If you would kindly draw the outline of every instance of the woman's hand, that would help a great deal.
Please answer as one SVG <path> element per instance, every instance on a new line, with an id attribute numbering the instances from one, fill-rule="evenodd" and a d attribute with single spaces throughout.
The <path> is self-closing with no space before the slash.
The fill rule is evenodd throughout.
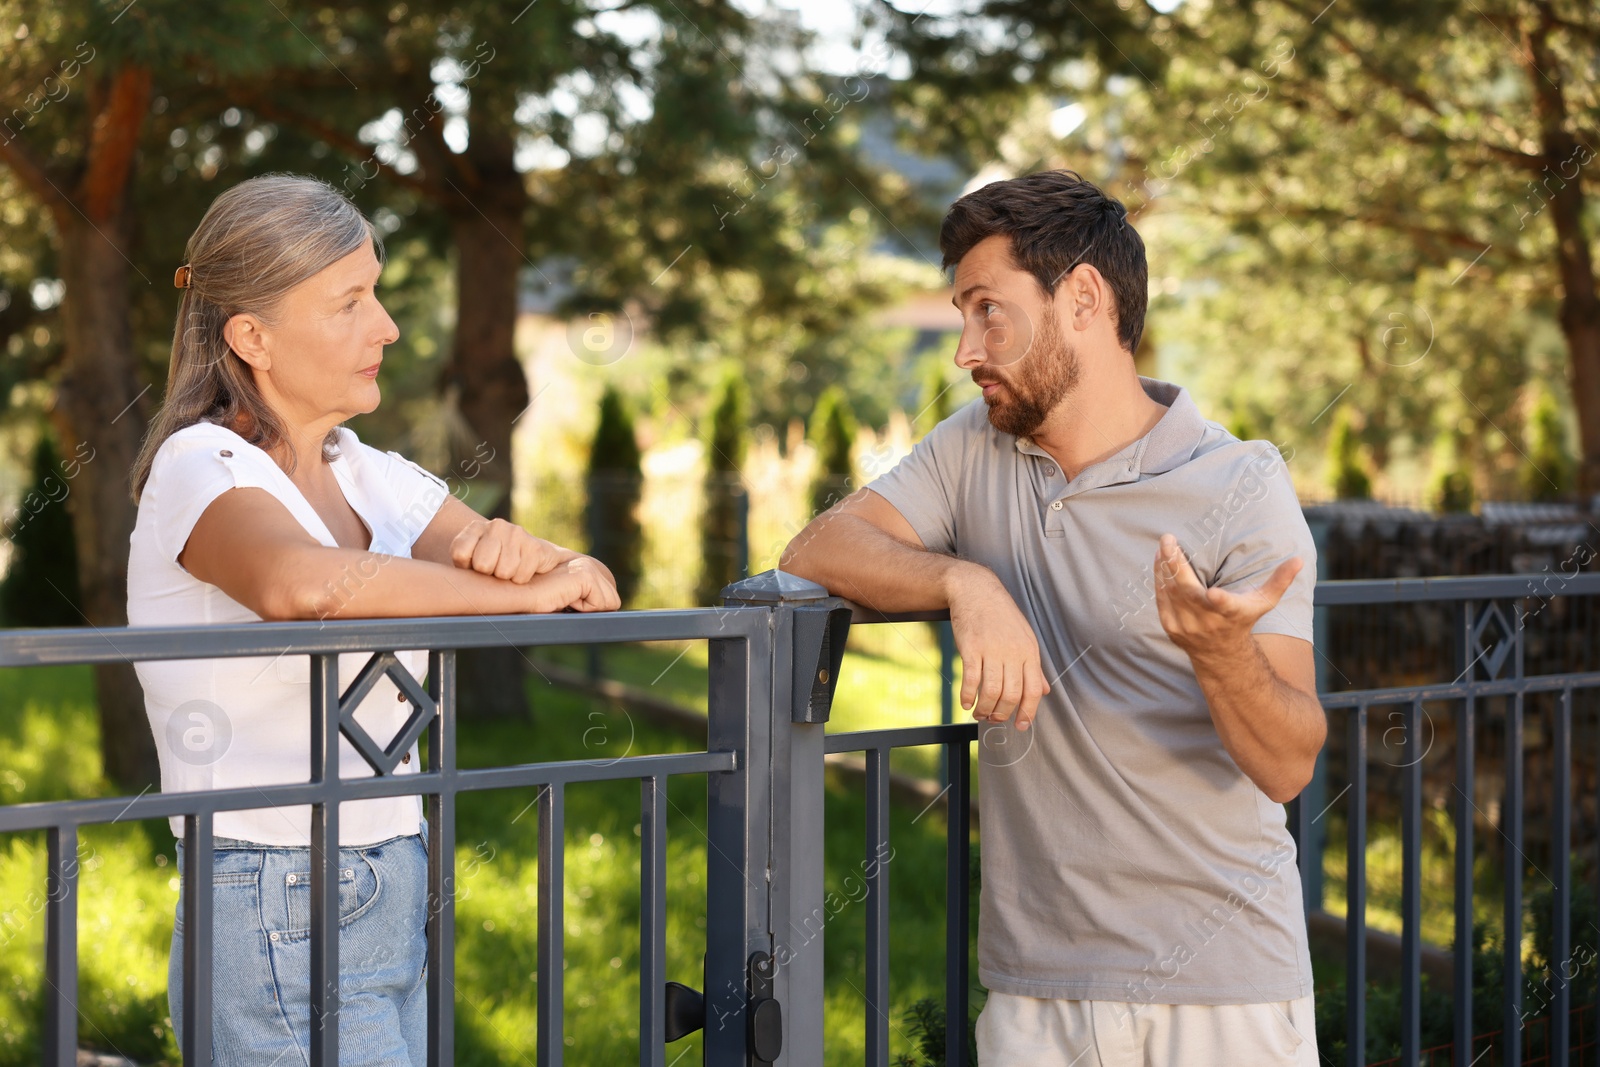
<path id="1" fill-rule="evenodd" d="M 486 520 L 481 518 L 470 522 L 456 535 L 449 549 L 454 566 L 524 585 L 538 575 L 545 574 L 572 560 L 589 558 L 530 534 L 518 525 L 499 518 Z M 615 581 L 610 571 L 597 561 L 590 560 L 614 588 Z"/>
<path id="2" fill-rule="evenodd" d="M 576 556 L 525 583 L 531 595 L 531 601 L 527 610 L 531 613 L 552 613 L 570 608 L 582 612 L 618 610 L 622 604 L 608 569 L 590 557 Z"/>

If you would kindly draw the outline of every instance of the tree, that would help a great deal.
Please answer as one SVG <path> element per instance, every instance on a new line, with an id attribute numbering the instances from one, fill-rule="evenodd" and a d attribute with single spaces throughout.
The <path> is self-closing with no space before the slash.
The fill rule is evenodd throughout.
<path id="1" fill-rule="evenodd" d="M 1424 4 L 1325 4 L 1312 0 L 1248 0 L 1171 8 L 1055 0 L 1024 6 L 992 0 L 960 20 L 900 18 L 896 31 L 920 64 L 918 79 L 939 89 L 928 107 L 966 102 L 962 118 L 930 127 L 930 136 L 990 145 L 996 116 L 1018 122 L 1052 95 L 1066 93 L 1088 118 L 1065 143 L 1037 135 L 1004 149 L 1023 165 L 1076 160 L 1127 199 L 1144 233 L 1180 211 L 1192 235 L 1197 216 L 1223 225 L 1198 274 L 1230 289 L 1255 337 L 1232 331 L 1214 351 L 1217 376 L 1237 383 L 1264 347 L 1240 342 L 1291 334 L 1283 362 L 1316 375 L 1289 416 L 1299 428 L 1337 392 L 1355 382 L 1375 450 L 1394 429 L 1427 448 L 1430 409 L 1460 396 L 1481 426 L 1469 448 L 1480 459 L 1496 427 L 1505 426 L 1528 374 L 1523 343 L 1532 321 L 1547 317 L 1559 326 L 1582 454 L 1579 482 L 1586 492 L 1600 489 L 1600 320 L 1587 207 L 1600 104 L 1591 70 L 1600 44 L 1600 10 L 1551 0 L 1430 0 Z"/>
<path id="2" fill-rule="evenodd" d="M 946 361 L 941 358 L 926 360 L 923 373 L 921 394 L 919 400 L 920 410 L 915 421 L 914 429 L 919 437 L 924 436 L 953 413 L 954 406 L 952 398 L 953 387 L 945 368 Z"/>
<path id="3" fill-rule="evenodd" d="M 607 386 L 600 400 L 598 422 L 591 448 L 588 469 L 586 519 L 591 553 L 612 570 L 623 605 L 630 603 L 637 592 L 642 570 L 642 533 L 638 513 L 643 484 L 640 448 L 637 439 L 633 414 L 616 387 Z"/>
<path id="4" fill-rule="evenodd" d="M 812 515 L 820 514 L 850 494 L 853 488 L 851 481 L 854 471 L 852 456 L 857 428 L 847 395 L 838 387 L 831 387 L 820 396 L 814 409 L 810 428 L 812 444 L 817 456 L 817 465 L 810 492 Z"/>
<path id="5" fill-rule="evenodd" d="M 702 528 L 702 572 L 696 596 L 697 604 L 712 605 L 720 603 L 722 588 L 744 577 L 740 565 L 748 559 L 747 535 L 748 499 L 741 472 L 747 449 L 748 400 L 742 376 L 726 371 L 715 396 L 707 439 Z"/>
<path id="6" fill-rule="evenodd" d="M 29 627 L 79 626 L 82 622 L 77 553 L 71 517 L 64 503 L 72 491 L 72 483 L 84 466 L 78 456 L 68 463 L 61 460 L 48 433 L 41 434 L 34 455 L 32 482 L 16 512 L 5 520 L 5 533 L 12 545 L 11 557 L 0 590 L 0 623 L 6 626 Z"/>
<path id="7" fill-rule="evenodd" d="M 891 211 L 904 193 L 859 161 L 837 118 L 850 101 L 808 73 L 800 62 L 805 38 L 786 17 L 751 18 L 726 0 L 694 6 L 692 17 L 671 0 L 648 0 L 604 11 L 583 0 L 550 0 L 533 6 L 426 0 L 379 9 L 361 3 L 284 5 L 286 15 L 323 58 L 272 78 L 225 82 L 255 118 L 310 135 L 348 161 L 350 185 L 383 184 L 406 196 L 426 226 L 434 218 L 456 263 L 457 330 L 438 383 L 451 409 L 453 461 L 485 448 L 499 459 L 484 465 L 468 500 L 491 516 L 510 517 L 511 427 L 534 399 L 514 349 L 514 329 L 522 285 L 570 293 L 563 310 L 596 324 L 573 335 L 573 358 L 592 364 L 610 364 L 629 355 L 633 337 L 647 328 L 676 342 L 702 335 L 729 273 L 753 282 L 757 315 L 805 325 L 839 316 L 841 308 L 798 281 L 812 273 L 812 232 L 871 201 Z M 525 660 L 514 648 L 463 651 L 459 671 L 463 709 L 522 703 Z"/>
<path id="8" fill-rule="evenodd" d="M 1348 412 L 1341 410 L 1336 417 L 1330 437 L 1328 457 L 1329 481 L 1337 499 L 1365 499 L 1371 497 L 1371 482 L 1359 456 L 1359 444 Z"/>
<path id="9" fill-rule="evenodd" d="M 51 424 L 66 455 L 93 455 L 74 480 L 70 513 L 76 542 L 82 600 L 78 621 L 97 627 L 126 626 L 126 563 L 134 516 L 125 481 L 145 428 L 129 312 L 133 220 L 128 210 L 130 180 L 151 94 L 152 72 L 144 41 L 135 33 L 115 33 L 106 13 L 98 6 L 76 5 L 48 13 L 41 5 L 9 4 L 3 24 L 15 27 L 14 42 L 0 56 L 0 96 L 22 103 L 0 121 L 0 160 L 51 224 L 57 275 L 64 286 L 60 307 L 62 354 Z M 125 789 L 155 783 L 159 768 L 132 664 L 123 662 L 95 665 L 104 774 Z"/>
<path id="10" fill-rule="evenodd" d="M 1448 431 L 1440 434 L 1434 448 L 1432 481 L 1429 492 L 1429 503 L 1435 510 L 1450 513 L 1464 513 L 1472 511 L 1475 495 L 1471 471 L 1462 460 L 1462 451 L 1456 434 Z"/>
<path id="11" fill-rule="evenodd" d="M 1572 491 L 1573 462 L 1566 445 L 1566 432 L 1554 397 L 1547 389 L 1539 389 L 1528 422 L 1527 456 L 1521 474 L 1522 487 L 1532 499 L 1544 501 L 1558 500 Z"/>

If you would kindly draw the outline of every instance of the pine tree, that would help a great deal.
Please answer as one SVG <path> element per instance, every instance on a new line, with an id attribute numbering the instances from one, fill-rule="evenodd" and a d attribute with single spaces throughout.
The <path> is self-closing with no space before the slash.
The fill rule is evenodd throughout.
<path id="1" fill-rule="evenodd" d="M 914 429 L 920 439 L 953 413 L 953 388 L 946 375 L 944 357 L 927 361 L 923 379 L 919 411 Z"/>
<path id="2" fill-rule="evenodd" d="M 1328 454 L 1331 486 L 1337 499 L 1368 499 L 1371 495 L 1371 481 L 1359 456 L 1359 445 L 1352 422 L 1347 412 L 1341 409 L 1335 418 L 1331 433 Z"/>
<path id="3" fill-rule="evenodd" d="M 586 519 L 591 554 L 612 569 L 623 604 L 629 604 L 637 592 L 642 572 L 642 533 L 638 513 L 643 484 L 641 454 L 636 435 L 634 417 L 628 404 L 614 387 L 608 386 L 600 399 L 598 424 L 590 451 Z"/>
<path id="4" fill-rule="evenodd" d="M 1435 443 L 1434 456 L 1435 473 L 1430 487 L 1429 504 L 1437 511 L 1451 513 L 1467 513 L 1473 509 L 1475 494 L 1471 473 L 1463 461 L 1461 445 L 1454 434 L 1447 432 L 1440 435 Z"/>
<path id="5" fill-rule="evenodd" d="M 1532 499 L 1543 501 L 1558 500 L 1572 491 L 1576 464 L 1566 448 L 1566 434 L 1555 397 L 1547 389 L 1540 389 L 1528 421 L 1528 436 L 1526 461 L 1520 473 L 1521 484 Z"/>
<path id="6" fill-rule="evenodd" d="M 11 627 L 55 627 L 83 625 L 76 542 L 66 500 L 73 488 L 66 472 L 77 465 L 61 463 L 49 433 L 42 434 L 34 454 L 32 482 L 15 513 L 6 517 L 3 528 L 13 547 L 5 578 L 0 584 L 0 622 Z"/>
<path id="7" fill-rule="evenodd" d="M 745 576 L 740 571 L 748 562 L 747 528 L 748 504 L 741 472 L 747 449 L 748 398 L 742 376 L 729 372 L 718 387 L 708 440 L 702 527 L 702 575 L 697 591 L 697 603 L 703 605 L 720 604 L 721 589 Z"/>
<path id="8" fill-rule="evenodd" d="M 812 515 L 820 514 L 847 496 L 852 490 L 853 463 L 852 458 L 857 429 L 853 412 L 844 391 L 836 386 L 830 386 L 818 398 L 811 420 L 811 442 L 817 453 L 817 471 L 810 490 Z"/>

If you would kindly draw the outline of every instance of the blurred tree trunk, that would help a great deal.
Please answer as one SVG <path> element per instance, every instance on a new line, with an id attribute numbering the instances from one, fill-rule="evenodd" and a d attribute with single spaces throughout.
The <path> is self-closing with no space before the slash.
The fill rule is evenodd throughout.
<path id="1" fill-rule="evenodd" d="M 1569 379 L 1580 438 L 1579 490 L 1586 494 L 1600 493 L 1600 306 L 1585 218 L 1586 196 L 1580 174 L 1583 164 L 1594 160 L 1595 148 L 1582 143 L 1572 131 L 1560 63 L 1556 61 L 1549 38 L 1554 18 L 1548 7 L 1539 7 L 1539 19 L 1528 27 L 1525 36 L 1524 62 L 1539 124 L 1543 166 L 1536 177 L 1550 198 L 1551 217 L 1556 236 L 1556 261 L 1562 288 L 1559 322 L 1569 350 Z"/>
<path id="2" fill-rule="evenodd" d="M 65 356 L 52 417 L 63 454 L 82 460 L 66 499 L 77 544 L 84 623 L 97 628 L 126 627 L 128 547 L 136 513 L 129 494 L 129 474 L 145 428 L 132 335 L 129 294 L 130 281 L 128 192 L 134 159 L 152 88 L 149 70 L 125 65 L 94 86 L 85 154 L 71 173 L 48 170 L 20 138 L 0 146 L 0 156 L 51 215 L 56 231 L 60 274 L 65 290 L 61 311 Z M 133 791 L 159 782 L 159 766 L 140 687 L 132 664 L 124 660 L 95 667 L 104 773 L 121 788 Z"/>
<path id="3" fill-rule="evenodd" d="M 471 439 L 452 439 L 452 469 L 477 471 L 467 494 L 486 518 L 511 518 L 513 424 L 529 403 L 528 385 L 514 348 L 520 272 L 526 261 L 523 250 L 528 193 L 513 163 L 514 141 L 508 132 L 486 130 L 476 126 L 456 178 L 435 193 L 447 211 L 456 257 L 457 318 L 451 354 L 440 375 L 446 396 L 454 395 Z M 458 706 L 465 718 L 521 718 L 527 714 L 525 653 L 516 646 L 461 650 L 458 662 Z"/>

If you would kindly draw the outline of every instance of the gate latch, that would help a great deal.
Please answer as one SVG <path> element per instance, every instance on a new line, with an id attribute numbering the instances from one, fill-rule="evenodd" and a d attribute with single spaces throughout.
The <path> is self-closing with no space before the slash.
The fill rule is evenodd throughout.
<path id="1" fill-rule="evenodd" d="M 777 1060 L 782 1050 L 783 1027 L 781 1005 L 773 996 L 774 961 L 770 954 L 758 950 L 750 956 L 747 963 L 747 979 L 750 996 L 748 1015 L 748 1047 L 755 1064 L 771 1064 Z"/>

